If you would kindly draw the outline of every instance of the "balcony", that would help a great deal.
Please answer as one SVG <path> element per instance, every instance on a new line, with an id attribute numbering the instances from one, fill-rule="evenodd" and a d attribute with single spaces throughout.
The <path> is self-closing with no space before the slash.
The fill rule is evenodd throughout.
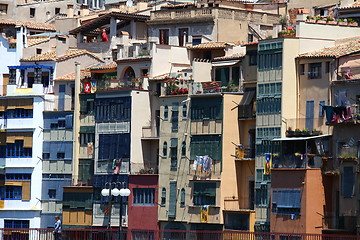
<path id="1" fill-rule="evenodd" d="M 96 171 L 95 169 L 96 174 L 129 174 L 130 170 L 130 159 L 123 158 L 121 161 L 122 162 L 114 162 L 116 161 L 112 159 L 108 159 L 98 160 L 96 164 Z"/>
<path id="2" fill-rule="evenodd" d="M 341 106 L 337 107 L 331 106 L 322 106 L 325 110 L 326 116 L 327 121 L 326 122 L 327 125 L 349 124 L 355 124 L 360 123 L 360 107 L 356 104 L 354 104 L 350 106 Z"/>
<path id="3" fill-rule="evenodd" d="M 159 126 L 146 126 L 142 128 L 142 139 L 144 140 L 159 139 Z"/>
<path id="4" fill-rule="evenodd" d="M 213 81 L 211 82 L 193 82 L 191 86 L 192 92 L 191 90 L 191 95 L 208 94 L 218 94 L 232 92 L 242 92 L 242 91 L 241 87 L 235 85 L 221 86 L 221 82 Z"/>
<path id="5" fill-rule="evenodd" d="M 171 78 L 164 80 L 164 84 L 165 90 L 162 96 L 179 95 L 187 95 L 189 92 L 189 85 L 188 80 L 184 80 L 175 78 Z"/>
<path id="6" fill-rule="evenodd" d="M 197 180 L 216 179 L 221 173 L 221 161 L 217 160 L 212 160 L 210 166 L 203 167 L 205 166 L 201 164 L 199 164 L 193 165 L 195 164 L 195 160 L 189 160 L 189 168 L 190 180 Z"/>
<path id="7" fill-rule="evenodd" d="M 247 146 L 245 146 L 241 144 L 235 147 L 235 160 L 255 160 L 255 147 Z"/>

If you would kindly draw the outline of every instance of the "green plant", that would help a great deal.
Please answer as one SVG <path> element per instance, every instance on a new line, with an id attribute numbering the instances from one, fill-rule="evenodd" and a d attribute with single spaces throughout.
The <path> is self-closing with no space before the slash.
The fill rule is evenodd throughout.
<path id="1" fill-rule="evenodd" d="M 284 34 L 288 34 L 295 33 L 295 31 L 293 30 L 285 30 L 287 31 L 282 31 L 277 34 L 281 35 Z"/>
<path id="2" fill-rule="evenodd" d="M 308 132 L 309 130 L 310 129 L 307 128 L 303 129 L 303 132 Z"/>
<path id="3" fill-rule="evenodd" d="M 321 20 L 323 19 L 319 16 L 315 17 L 315 20 Z"/>
<path id="4" fill-rule="evenodd" d="M 354 19 L 350 18 L 349 19 L 348 17 L 347 22 L 352 23 L 356 22 L 355 21 Z"/>
<path id="5" fill-rule="evenodd" d="M 334 21 L 334 19 L 329 16 L 327 16 L 326 19 L 326 21 Z"/>
<path id="6" fill-rule="evenodd" d="M 344 20 L 342 19 L 338 19 L 337 22 L 344 22 Z"/>
<path id="7" fill-rule="evenodd" d="M 314 18 L 308 15 L 308 16 L 305 18 L 309 20 L 312 19 Z"/>

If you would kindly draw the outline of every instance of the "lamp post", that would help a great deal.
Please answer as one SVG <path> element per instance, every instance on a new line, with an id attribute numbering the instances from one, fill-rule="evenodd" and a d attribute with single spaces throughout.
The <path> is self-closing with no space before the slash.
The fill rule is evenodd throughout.
<path id="1" fill-rule="evenodd" d="M 112 196 L 114 196 L 116 197 L 120 195 L 120 206 L 119 213 L 120 217 L 119 222 L 119 239 L 123 239 L 121 238 L 122 228 L 122 211 L 123 201 L 122 197 L 127 197 L 130 195 L 131 191 L 127 188 L 123 187 L 125 186 L 125 183 L 123 182 L 109 182 L 105 183 L 105 188 L 101 190 L 101 195 L 105 197 L 105 196 L 109 196 L 109 217 L 108 224 L 107 228 L 110 229 L 111 227 L 111 221 L 112 201 Z M 116 184 L 120 184 L 122 187 L 120 190 L 117 188 L 116 187 L 112 189 L 111 188 L 113 184 L 116 186 Z M 106 188 L 106 185 L 109 185 L 109 189 Z"/>

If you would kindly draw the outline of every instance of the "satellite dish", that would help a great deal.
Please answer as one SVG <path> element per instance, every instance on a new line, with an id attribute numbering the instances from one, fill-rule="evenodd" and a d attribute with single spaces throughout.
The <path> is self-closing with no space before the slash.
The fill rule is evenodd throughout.
<path id="1" fill-rule="evenodd" d="M 133 1 L 131 0 L 127 0 L 126 3 L 127 8 L 128 7 L 132 7 L 133 5 Z"/>

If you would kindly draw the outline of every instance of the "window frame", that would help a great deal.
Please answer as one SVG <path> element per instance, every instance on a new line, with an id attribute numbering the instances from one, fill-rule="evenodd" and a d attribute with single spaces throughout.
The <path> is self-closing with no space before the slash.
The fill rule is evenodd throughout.
<path id="1" fill-rule="evenodd" d="M 135 206 L 154 206 L 155 202 L 155 188 L 133 188 L 133 200 L 132 205 Z"/>
<path id="2" fill-rule="evenodd" d="M 318 62 L 314 63 L 309 63 L 308 66 L 309 68 L 308 79 L 321 79 L 322 77 L 322 62 Z"/>

